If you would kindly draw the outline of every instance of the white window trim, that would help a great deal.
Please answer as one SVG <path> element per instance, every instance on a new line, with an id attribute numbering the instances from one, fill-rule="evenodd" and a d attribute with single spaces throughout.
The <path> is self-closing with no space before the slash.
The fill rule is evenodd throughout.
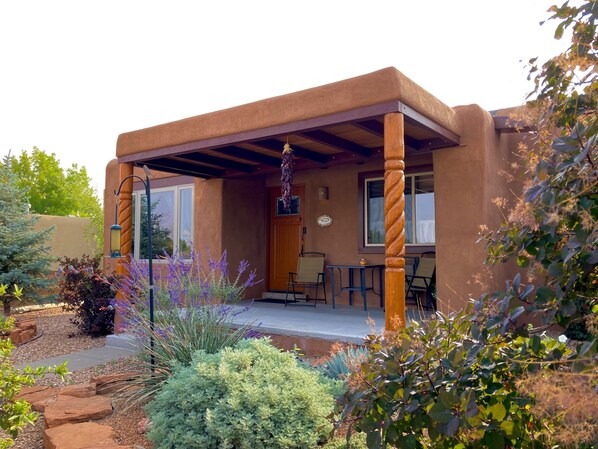
<path id="1" fill-rule="evenodd" d="M 374 177 L 370 178 L 365 178 L 363 188 L 364 196 L 364 215 L 363 219 L 364 223 L 364 247 L 384 247 L 386 243 L 374 244 L 368 243 L 368 219 L 367 221 L 368 213 L 368 196 L 367 183 L 374 181 L 384 180 L 384 177 Z M 410 182 L 412 195 L 415 190 L 415 179 L 417 176 L 434 175 L 433 171 L 412 173 L 405 175 L 405 183 Z M 412 218 L 411 222 L 412 236 L 416 237 L 416 219 L 417 215 L 416 206 L 416 201 L 411 201 Z M 406 241 L 405 246 L 433 246 L 437 243 L 407 243 Z"/>
<path id="2" fill-rule="evenodd" d="M 194 233 L 194 184 L 185 184 L 173 186 L 157 188 L 151 188 L 151 194 L 160 192 L 173 191 L 174 195 L 173 228 L 173 251 L 178 251 L 180 242 L 180 191 L 184 189 L 191 189 L 191 224 L 192 232 Z M 140 226 L 135 226 L 133 257 L 139 260 L 149 260 L 147 259 L 139 259 L 140 245 Z M 141 196 L 146 194 L 145 188 L 133 191 L 132 196 L 134 196 L 136 205 L 141 205 Z M 141 207 L 135 207 L 134 223 L 141 223 Z M 163 260 L 154 258 L 152 262 L 164 262 Z"/>

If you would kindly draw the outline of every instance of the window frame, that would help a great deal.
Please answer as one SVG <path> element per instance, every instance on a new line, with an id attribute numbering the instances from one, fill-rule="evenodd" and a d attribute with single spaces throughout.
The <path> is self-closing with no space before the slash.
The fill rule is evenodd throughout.
<path id="1" fill-rule="evenodd" d="M 189 183 L 162 187 L 152 187 L 150 191 L 152 195 L 161 192 L 173 192 L 174 199 L 173 206 L 173 229 L 172 233 L 173 245 L 173 253 L 179 251 L 180 239 L 180 190 L 191 189 L 191 223 L 192 235 L 195 234 L 194 197 L 195 185 Z M 140 251 L 141 231 L 140 226 L 136 225 L 141 222 L 141 207 L 135 207 L 133 220 L 135 232 L 133 239 L 134 244 L 132 253 L 134 258 L 138 260 L 149 260 L 139 258 Z M 133 189 L 132 196 L 132 200 L 137 204 L 141 205 L 141 197 L 146 195 L 145 188 Z M 154 257 L 153 262 L 163 262 L 163 259 Z M 191 260 L 190 258 L 182 260 Z"/>
<path id="2" fill-rule="evenodd" d="M 366 182 L 376 180 L 384 179 L 384 171 L 372 171 L 368 172 L 358 173 L 358 253 L 366 254 L 385 253 L 385 243 L 379 244 L 367 244 L 367 220 L 366 218 L 367 208 L 366 204 L 367 196 Z M 422 167 L 416 167 L 410 170 L 406 170 L 405 177 L 407 183 L 407 178 L 411 179 L 412 193 L 414 190 L 415 177 L 425 175 L 435 175 L 431 166 L 424 166 Z M 408 254 L 417 254 L 426 251 L 434 251 L 436 247 L 436 243 L 405 243 L 405 252 Z M 416 216 L 416 201 L 412 201 L 412 235 L 415 236 Z M 436 211 L 436 206 L 433 210 Z"/>

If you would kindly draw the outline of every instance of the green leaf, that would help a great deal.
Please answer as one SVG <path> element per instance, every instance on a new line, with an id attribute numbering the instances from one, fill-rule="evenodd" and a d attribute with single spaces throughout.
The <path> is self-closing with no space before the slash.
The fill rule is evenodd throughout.
<path id="1" fill-rule="evenodd" d="M 491 432 L 486 432 L 482 440 L 484 444 L 483 447 L 487 447 L 489 449 L 505 449 L 505 441 L 503 436 L 497 431 L 489 431 Z"/>
<path id="2" fill-rule="evenodd" d="M 517 265 L 523 268 L 525 268 L 529 266 L 529 261 L 528 257 L 521 255 L 517 257 Z"/>
<path id="3" fill-rule="evenodd" d="M 564 271 L 562 263 L 558 262 L 554 262 L 550 264 L 548 268 L 548 272 L 551 276 L 555 277 L 559 277 L 563 275 Z"/>
<path id="4" fill-rule="evenodd" d="M 487 408 L 487 412 L 492 414 L 493 419 L 498 420 L 496 421 L 501 421 L 505 418 L 506 414 L 506 409 L 502 403 L 499 402 Z"/>
<path id="5" fill-rule="evenodd" d="M 444 424 L 448 423 L 452 419 L 453 415 L 450 409 L 446 408 L 441 402 L 437 402 L 430 410 L 428 414 L 433 421 Z"/>

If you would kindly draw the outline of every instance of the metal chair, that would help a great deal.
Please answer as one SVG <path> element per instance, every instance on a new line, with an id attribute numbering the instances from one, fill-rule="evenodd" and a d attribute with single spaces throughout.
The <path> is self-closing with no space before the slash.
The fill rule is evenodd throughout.
<path id="1" fill-rule="evenodd" d="M 425 293 L 425 308 L 436 310 L 436 301 L 434 296 L 435 278 L 435 253 L 431 252 L 425 252 L 419 259 L 413 275 L 406 275 L 406 280 L 407 286 L 405 298 L 413 298 L 418 307 L 424 308 L 421 302 L 420 295 Z"/>
<path id="2" fill-rule="evenodd" d="M 324 264 L 325 254 L 318 252 L 304 252 L 299 255 L 298 259 L 297 272 L 289 272 L 288 283 L 285 298 L 285 308 L 287 304 L 294 305 L 309 305 L 310 298 L 306 295 L 306 304 L 298 304 L 296 294 L 301 292 L 297 292 L 296 288 L 302 289 L 311 288 L 316 288 L 313 307 L 315 308 L 318 301 L 324 301 L 325 305 L 327 303 L 326 294 Z M 324 293 L 324 298 L 319 298 L 319 289 L 321 285 Z M 293 302 L 289 302 L 288 296 L 291 292 L 293 296 Z"/>

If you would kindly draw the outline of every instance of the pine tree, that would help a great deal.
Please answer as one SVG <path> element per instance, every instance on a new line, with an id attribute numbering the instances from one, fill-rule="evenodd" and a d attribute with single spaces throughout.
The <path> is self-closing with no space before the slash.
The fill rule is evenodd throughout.
<path id="1" fill-rule="evenodd" d="M 35 300 L 40 298 L 35 290 L 48 288 L 54 282 L 47 276 L 50 272 L 49 265 L 52 260 L 47 244 L 52 228 L 36 232 L 33 228 L 39 217 L 29 215 L 29 206 L 22 190 L 18 188 L 16 175 L 12 172 L 10 159 L 7 155 L 0 164 L 0 285 L 6 286 L 6 294 L 0 298 L 4 306 L 4 315 L 9 315 L 11 302 L 18 297 L 13 293 L 23 288 L 27 293 L 29 298 Z"/>

